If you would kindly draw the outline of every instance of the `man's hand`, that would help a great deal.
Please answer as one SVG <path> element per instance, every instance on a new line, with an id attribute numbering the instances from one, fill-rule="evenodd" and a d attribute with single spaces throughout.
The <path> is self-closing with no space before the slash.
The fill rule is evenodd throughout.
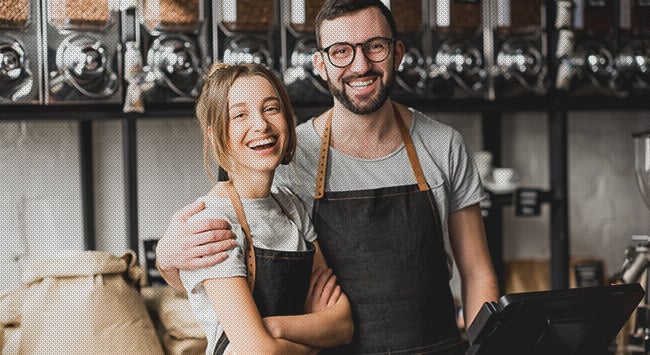
<path id="1" fill-rule="evenodd" d="M 201 202 L 193 202 L 174 214 L 164 235 L 158 242 L 156 248 L 156 258 L 158 267 L 164 279 L 175 288 L 183 290 L 178 274 L 178 269 L 191 270 L 211 266 L 223 261 L 227 256 L 227 251 L 235 246 L 235 235 L 232 231 L 229 223 L 221 219 L 210 219 L 188 222 L 189 218 L 205 208 L 205 204 Z"/>
<path id="2" fill-rule="evenodd" d="M 334 305 L 338 300 L 342 293 L 340 286 L 336 284 L 336 277 L 331 269 L 327 269 L 317 268 L 312 274 L 310 285 L 305 303 L 305 312 L 308 313 L 318 312 Z"/>

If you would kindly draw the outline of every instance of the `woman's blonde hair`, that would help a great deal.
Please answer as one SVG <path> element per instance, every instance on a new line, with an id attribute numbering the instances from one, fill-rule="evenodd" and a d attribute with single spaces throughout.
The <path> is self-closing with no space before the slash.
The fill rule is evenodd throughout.
<path id="1" fill-rule="evenodd" d="M 295 120 L 288 93 L 282 83 L 269 69 L 259 64 L 243 64 L 231 65 L 220 63 L 216 63 L 211 66 L 208 75 L 196 104 L 196 113 L 203 135 L 204 165 L 210 181 L 214 184 L 214 177 L 212 173 L 210 152 L 213 151 L 216 163 L 227 172 L 230 172 L 228 151 L 229 147 L 229 105 L 228 101 L 229 91 L 236 79 L 243 77 L 260 76 L 268 80 L 274 88 L 280 98 L 280 109 L 287 122 L 288 130 L 285 155 L 280 163 L 287 164 L 292 160 L 295 153 L 296 145 Z M 256 90 L 253 86 L 250 90 Z"/>

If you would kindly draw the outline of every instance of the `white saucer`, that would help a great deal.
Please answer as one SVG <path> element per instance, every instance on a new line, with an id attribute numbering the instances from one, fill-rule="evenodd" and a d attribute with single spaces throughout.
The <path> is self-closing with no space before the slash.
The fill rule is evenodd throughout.
<path id="1" fill-rule="evenodd" d="M 518 185 L 516 181 L 513 181 L 506 184 L 498 184 L 493 181 L 489 180 L 487 180 L 483 182 L 483 186 L 488 190 L 494 193 L 501 194 L 511 193 L 515 191 L 517 189 Z"/>

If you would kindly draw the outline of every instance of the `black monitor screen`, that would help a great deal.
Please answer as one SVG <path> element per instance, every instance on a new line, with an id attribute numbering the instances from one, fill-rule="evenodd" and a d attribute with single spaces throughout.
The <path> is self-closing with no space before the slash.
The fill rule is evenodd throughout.
<path id="1" fill-rule="evenodd" d="M 471 345 L 467 355 L 509 354 L 546 355 L 596 355 L 605 353 L 609 345 L 635 309 L 645 293 L 640 284 L 625 284 L 610 286 L 581 288 L 510 294 L 501 297 L 498 303 L 486 303 L 466 333 Z"/>

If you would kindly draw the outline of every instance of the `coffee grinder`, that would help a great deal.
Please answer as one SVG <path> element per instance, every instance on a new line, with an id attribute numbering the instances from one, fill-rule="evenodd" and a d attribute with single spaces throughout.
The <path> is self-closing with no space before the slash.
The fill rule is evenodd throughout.
<path id="1" fill-rule="evenodd" d="M 638 245 L 626 249 L 626 259 L 622 267 L 619 281 L 626 283 L 641 282 L 647 290 L 649 274 L 648 269 L 650 265 L 650 235 L 634 235 L 632 238 Z M 638 187 L 645 202 L 650 210 L 650 130 L 645 131 L 633 134 L 635 161 L 635 173 Z M 647 292 L 645 298 L 641 305 L 637 308 L 634 328 L 633 333 L 630 337 L 630 344 L 633 346 L 640 346 L 645 353 L 650 352 L 650 298 Z"/>
<path id="2" fill-rule="evenodd" d="M 638 186 L 646 204 L 650 209 L 650 130 L 633 134 L 635 145 L 635 172 Z"/>

